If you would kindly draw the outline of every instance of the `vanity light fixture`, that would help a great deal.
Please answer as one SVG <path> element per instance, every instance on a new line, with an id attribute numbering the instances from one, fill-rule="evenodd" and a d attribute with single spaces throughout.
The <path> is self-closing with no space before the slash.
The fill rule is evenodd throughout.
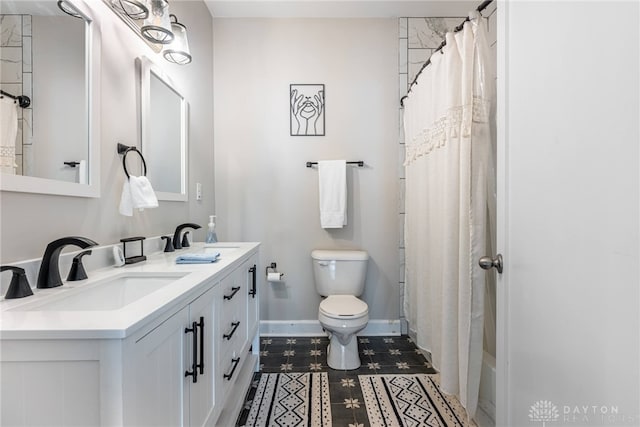
<path id="1" fill-rule="evenodd" d="M 171 29 L 174 35 L 173 41 L 164 48 L 163 55 L 166 60 L 180 65 L 184 65 L 188 64 L 192 61 L 192 57 L 190 53 L 187 36 L 187 31 L 185 26 L 179 22 L 175 15 L 171 14 L 170 16 L 171 20 Z"/>
<path id="2" fill-rule="evenodd" d="M 111 4 L 114 9 L 123 14 L 133 19 L 138 20 L 146 19 L 149 15 L 149 10 L 142 0 L 111 0 Z"/>
<path id="3" fill-rule="evenodd" d="M 171 30 L 171 24 L 170 20 L 167 0 L 145 0 L 145 4 L 149 11 L 148 17 L 144 20 L 144 24 L 141 28 L 141 33 L 144 38 L 153 43 L 168 44 L 174 39 L 174 35 Z"/>
<path id="4" fill-rule="evenodd" d="M 67 2 L 63 0 L 58 0 L 57 5 L 61 11 L 62 10 L 65 13 L 71 16 L 78 18 L 82 18 L 82 17 L 79 13 L 72 5 Z"/>

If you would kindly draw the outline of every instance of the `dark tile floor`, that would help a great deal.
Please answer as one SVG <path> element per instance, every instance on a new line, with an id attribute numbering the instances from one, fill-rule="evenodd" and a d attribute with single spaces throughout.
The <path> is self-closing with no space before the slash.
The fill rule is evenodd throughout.
<path id="1" fill-rule="evenodd" d="M 358 375 L 387 374 L 435 373 L 436 372 L 411 340 L 407 336 L 377 337 L 358 337 L 358 348 L 362 364 L 359 369 L 346 371 L 330 369 L 326 364 L 326 352 L 329 341 L 327 337 L 261 337 L 261 372 L 255 374 L 253 385 L 248 392 L 243 409 L 238 420 L 237 426 L 243 426 L 246 420 L 261 373 L 291 372 L 328 372 L 330 387 L 330 396 L 333 425 L 337 427 L 365 427 L 370 425 L 367 415 L 363 397 L 358 380 Z"/>

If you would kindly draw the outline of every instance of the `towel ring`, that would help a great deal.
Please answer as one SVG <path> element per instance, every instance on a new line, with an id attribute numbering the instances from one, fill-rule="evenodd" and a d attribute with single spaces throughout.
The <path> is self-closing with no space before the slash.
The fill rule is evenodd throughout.
<path id="1" fill-rule="evenodd" d="M 147 172 L 147 168 L 145 160 L 141 152 L 135 147 L 129 146 L 119 143 L 117 145 L 117 150 L 118 154 L 123 154 L 122 163 L 125 174 L 129 180 L 130 176 L 127 170 L 126 163 L 126 157 L 129 152 L 133 151 L 137 153 L 140 157 L 142 161 L 143 165 L 143 175 L 146 176 Z"/>

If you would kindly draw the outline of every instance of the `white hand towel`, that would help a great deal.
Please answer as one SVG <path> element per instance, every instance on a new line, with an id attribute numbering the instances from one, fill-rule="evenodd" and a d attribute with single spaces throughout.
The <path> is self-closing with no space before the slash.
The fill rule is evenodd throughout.
<path id="1" fill-rule="evenodd" d="M 346 179 L 346 160 L 333 160 L 331 161 L 318 161 L 320 219 L 322 228 L 341 228 L 347 224 L 347 207 L 346 202 L 347 198 Z"/>
<path id="2" fill-rule="evenodd" d="M 130 183 L 128 179 L 126 179 L 123 185 L 119 209 L 120 214 L 127 216 L 133 216 L 133 208 L 131 196 Z"/>
<path id="3" fill-rule="evenodd" d="M 133 208 L 143 209 L 146 208 L 154 208 L 158 207 L 158 201 L 154 191 L 150 182 L 145 176 L 135 177 L 137 176 L 130 176 L 130 185 Z"/>
<path id="4" fill-rule="evenodd" d="M 158 201 L 150 182 L 145 176 L 135 177 L 137 176 L 130 176 L 129 180 L 125 181 L 123 188 L 120 205 L 120 214 L 127 216 L 132 216 L 134 207 L 142 210 L 145 208 L 153 208 L 158 207 Z"/>

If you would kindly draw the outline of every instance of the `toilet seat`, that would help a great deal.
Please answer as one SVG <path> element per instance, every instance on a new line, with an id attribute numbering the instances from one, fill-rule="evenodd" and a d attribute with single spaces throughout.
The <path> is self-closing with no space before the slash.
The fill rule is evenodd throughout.
<path id="1" fill-rule="evenodd" d="M 352 295 L 330 295 L 321 302 L 319 308 L 320 314 L 333 319 L 357 319 L 368 315 L 368 305 L 363 301 Z"/>

